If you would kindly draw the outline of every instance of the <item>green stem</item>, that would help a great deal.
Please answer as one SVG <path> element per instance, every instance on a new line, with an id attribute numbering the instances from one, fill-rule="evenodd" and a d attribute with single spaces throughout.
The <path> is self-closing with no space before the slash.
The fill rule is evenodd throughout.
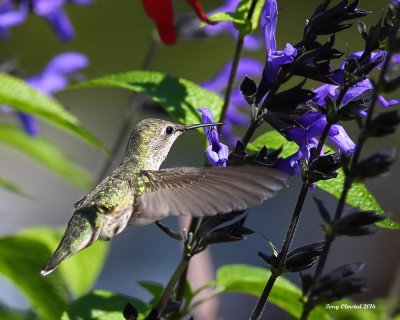
<path id="1" fill-rule="evenodd" d="M 283 243 L 282 248 L 278 256 L 278 264 L 275 269 L 280 270 L 285 263 L 286 257 L 295 234 L 300 216 L 301 216 L 302 208 L 308 192 L 308 183 L 304 182 L 303 183 L 291 220 L 290 224 L 288 229 Z M 256 320 L 260 319 L 265 306 L 267 300 L 276 280 L 280 275 L 273 272 L 270 277 L 254 309 L 250 318 L 252 320 Z"/>
<path id="2" fill-rule="evenodd" d="M 227 85 L 225 93 L 224 101 L 219 122 L 224 122 L 226 118 L 227 113 L 234 84 L 240 59 L 243 49 L 244 39 L 247 34 L 240 33 L 237 41 L 234 55 L 231 68 Z M 246 17 L 246 23 L 250 23 L 258 0 L 252 0 L 252 2 Z"/>
<path id="3" fill-rule="evenodd" d="M 160 318 L 166 307 L 173 293 L 173 289 L 174 289 L 176 284 L 179 280 L 181 278 L 182 274 L 186 272 L 188 264 L 189 264 L 190 257 L 189 256 L 185 256 L 177 267 L 175 271 L 164 290 L 164 291 L 156 308 L 158 316 L 157 318 Z"/>

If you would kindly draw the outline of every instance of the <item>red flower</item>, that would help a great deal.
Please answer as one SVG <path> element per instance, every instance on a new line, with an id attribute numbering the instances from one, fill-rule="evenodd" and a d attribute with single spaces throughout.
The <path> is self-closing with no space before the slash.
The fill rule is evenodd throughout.
<path id="1" fill-rule="evenodd" d="M 143 5 L 148 16 L 155 22 L 158 33 L 162 42 L 169 45 L 175 43 L 176 39 L 176 33 L 174 25 L 174 16 L 173 11 L 172 0 L 142 0 Z M 199 18 L 203 21 L 209 24 L 214 24 L 214 22 L 210 21 L 201 6 L 199 0 L 186 0 L 187 3 L 192 6 L 196 13 Z"/>

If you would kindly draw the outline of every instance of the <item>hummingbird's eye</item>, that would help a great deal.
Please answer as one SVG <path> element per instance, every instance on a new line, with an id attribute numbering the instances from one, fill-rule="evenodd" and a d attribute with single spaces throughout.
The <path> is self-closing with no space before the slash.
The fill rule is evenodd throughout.
<path id="1" fill-rule="evenodd" d="M 166 128 L 166 132 L 165 130 L 166 134 L 168 134 L 169 135 L 173 133 L 174 129 L 173 127 L 169 126 Z"/>

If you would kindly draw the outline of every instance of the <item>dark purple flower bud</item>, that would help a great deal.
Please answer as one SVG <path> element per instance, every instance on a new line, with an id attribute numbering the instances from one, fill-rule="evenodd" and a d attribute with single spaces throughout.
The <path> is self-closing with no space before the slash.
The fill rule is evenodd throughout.
<path id="1" fill-rule="evenodd" d="M 216 126 L 204 127 L 205 134 L 210 144 L 206 150 L 206 154 L 207 158 L 213 166 L 219 166 L 226 167 L 228 159 L 229 154 L 229 150 L 227 146 L 221 143 L 220 143 Z M 207 108 L 196 109 L 201 113 L 202 123 L 213 123 L 215 122 L 210 110 Z"/>
<path id="2" fill-rule="evenodd" d="M 354 294 L 366 291 L 365 290 L 366 280 L 359 278 L 353 276 L 358 273 L 363 269 L 364 265 L 362 262 L 357 264 L 353 264 L 345 265 L 334 270 L 330 272 L 321 278 L 319 283 L 316 287 L 311 294 L 312 298 L 317 304 L 331 302 L 340 299 L 345 296 Z"/>
<path id="3" fill-rule="evenodd" d="M 132 304 L 128 302 L 125 306 L 123 310 L 123 315 L 125 319 L 131 320 L 135 320 L 137 319 L 139 314 L 137 310 Z"/>
<path id="4" fill-rule="evenodd" d="M 355 176 L 357 180 L 362 181 L 366 179 L 376 177 L 388 173 L 396 159 L 396 153 L 394 148 L 382 150 L 374 154 L 366 159 L 361 161 L 356 168 L 356 172 Z"/>
<path id="5" fill-rule="evenodd" d="M 244 228 L 244 224 L 246 216 L 233 223 L 226 226 L 218 228 L 220 226 L 244 213 L 244 211 L 235 211 L 228 214 L 218 215 L 210 217 L 203 219 L 197 231 L 194 236 L 193 242 L 195 245 L 192 249 L 192 254 L 196 254 L 206 249 L 209 244 L 222 242 L 226 242 L 239 241 L 245 239 L 246 235 L 254 233 L 253 231 L 245 227 Z"/>
<path id="6" fill-rule="evenodd" d="M 400 118 L 396 109 L 392 111 L 386 112 L 381 113 L 374 118 L 366 129 L 364 134 L 367 136 L 381 137 L 395 132 L 395 128 L 400 122 Z"/>
<path id="7" fill-rule="evenodd" d="M 341 167 L 341 158 L 339 153 L 329 154 L 331 155 L 322 156 L 318 156 L 313 159 L 311 159 L 309 165 L 309 169 L 307 173 L 307 180 L 312 183 L 322 180 L 327 180 L 333 178 L 337 176 L 336 170 Z"/>
<path id="8" fill-rule="evenodd" d="M 317 242 L 297 248 L 293 250 L 287 255 L 287 259 L 285 265 L 285 269 L 290 272 L 299 272 L 311 268 L 321 254 L 323 250 L 325 244 L 324 240 L 319 242 Z"/>
<path id="9" fill-rule="evenodd" d="M 386 218 L 382 214 L 378 214 L 372 211 L 362 211 L 360 212 L 353 212 L 348 214 L 337 221 L 333 227 L 333 231 L 335 235 L 360 236 L 367 235 L 375 233 L 377 229 L 369 227 L 369 225 L 379 222 Z"/>

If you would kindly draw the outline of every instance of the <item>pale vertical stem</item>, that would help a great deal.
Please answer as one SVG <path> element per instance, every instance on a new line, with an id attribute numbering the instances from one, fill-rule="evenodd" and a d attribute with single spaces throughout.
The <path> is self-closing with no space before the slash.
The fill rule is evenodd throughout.
<path id="1" fill-rule="evenodd" d="M 114 157 L 116 156 L 121 148 L 125 142 L 125 138 L 130 131 L 134 117 L 135 98 L 137 94 L 133 92 L 131 102 L 126 108 L 124 118 L 115 140 L 111 149 L 111 156 L 109 157 L 98 175 L 97 182 L 98 184 L 106 176 L 110 169 L 112 165 Z M 153 39 L 146 53 L 140 69 L 146 70 L 150 69 L 151 65 L 152 65 L 155 58 L 158 47 L 158 43 Z"/>

